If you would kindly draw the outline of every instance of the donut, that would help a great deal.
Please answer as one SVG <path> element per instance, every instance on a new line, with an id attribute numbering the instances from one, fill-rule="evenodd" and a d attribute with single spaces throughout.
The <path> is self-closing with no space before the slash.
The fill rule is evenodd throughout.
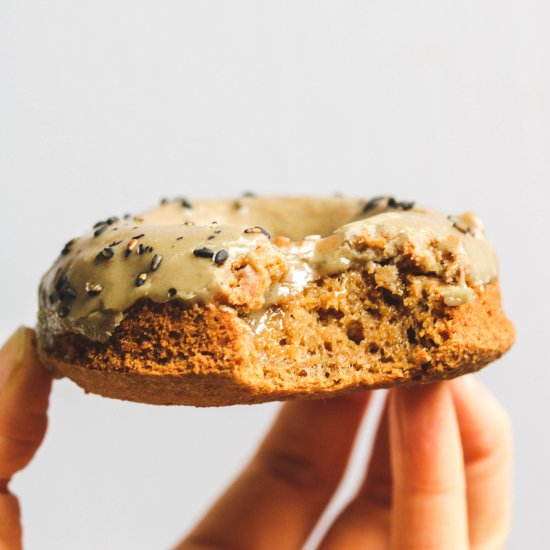
<path id="1" fill-rule="evenodd" d="M 162 200 L 160 205 L 137 216 L 110 217 L 98 222 L 85 234 L 66 243 L 56 261 L 40 281 L 37 331 L 39 352 L 45 364 L 59 377 L 68 377 L 86 391 L 113 398 L 153 404 L 207 406 L 246 404 L 294 398 L 321 398 L 348 392 L 447 379 L 477 370 L 500 357 L 514 342 L 514 329 L 501 307 L 496 254 L 485 238 L 483 224 L 476 214 L 449 215 L 389 196 L 358 199 L 339 197 L 257 197 L 251 194 L 232 200 Z"/>

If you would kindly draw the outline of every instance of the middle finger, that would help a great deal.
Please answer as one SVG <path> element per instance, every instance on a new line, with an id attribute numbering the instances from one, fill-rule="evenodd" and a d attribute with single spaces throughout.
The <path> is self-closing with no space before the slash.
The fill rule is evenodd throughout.
<path id="1" fill-rule="evenodd" d="M 388 418 L 388 404 L 386 400 L 380 420 L 366 476 L 356 495 L 341 513 L 330 528 L 320 546 L 320 550 L 339 550 L 345 548 L 367 548 L 371 550 L 383 549 L 388 547 L 389 537 L 392 491 L 392 480 L 390 462 Z"/>

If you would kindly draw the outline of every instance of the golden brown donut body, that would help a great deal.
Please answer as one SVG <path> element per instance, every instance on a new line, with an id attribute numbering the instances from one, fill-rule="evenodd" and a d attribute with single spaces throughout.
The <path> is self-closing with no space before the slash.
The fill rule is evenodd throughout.
<path id="1" fill-rule="evenodd" d="M 257 403 L 296 397 L 321 398 L 347 392 L 447 379 L 477 370 L 501 356 L 513 343 L 515 331 L 501 309 L 498 281 L 491 282 L 478 292 L 477 300 L 457 307 L 442 306 L 440 300 L 420 300 L 412 292 L 402 301 L 369 283 L 369 278 L 360 272 L 349 271 L 309 286 L 300 297 L 281 307 L 275 307 L 264 318 L 265 328 L 258 333 L 253 330 L 255 322 L 235 309 L 214 305 L 188 305 L 175 301 L 159 304 L 142 302 L 135 305 L 107 343 L 91 342 L 82 336 L 68 334 L 58 339 L 53 349 L 41 351 L 42 358 L 58 375 L 70 378 L 87 391 L 109 397 L 146 403 L 209 406 Z M 334 299 L 343 287 L 349 290 L 345 299 Z"/>

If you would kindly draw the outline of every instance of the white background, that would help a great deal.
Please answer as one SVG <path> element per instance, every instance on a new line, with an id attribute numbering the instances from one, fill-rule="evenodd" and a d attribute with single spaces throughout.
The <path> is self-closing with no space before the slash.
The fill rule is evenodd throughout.
<path id="1" fill-rule="evenodd" d="M 356 196 L 388 193 L 454 212 L 473 209 L 482 215 L 501 261 L 501 282 L 506 310 L 518 326 L 517 343 L 509 355 L 480 375 L 505 404 L 513 419 L 516 443 L 514 521 L 510 548 L 549 548 L 547 491 L 550 486 L 549 400 L 550 368 L 548 361 L 549 320 L 550 120 L 550 51 L 548 2 L 532 0 L 302 1 L 161 1 L 97 0 L 93 2 L 0 0 L 0 338 L 5 339 L 19 323 L 34 324 L 37 283 L 64 243 L 102 217 L 150 207 L 162 196 L 232 196 L 248 189 L 262 193 L 343 193 Z M 278 405 L 201 410 L 129 404 L 86 395 L 68 381 L 55 382 L 47 440 L 29 468 L 12 482 L 23 506 L 27 549 L 167 549 L 194 521 L 248 457 Z"/>

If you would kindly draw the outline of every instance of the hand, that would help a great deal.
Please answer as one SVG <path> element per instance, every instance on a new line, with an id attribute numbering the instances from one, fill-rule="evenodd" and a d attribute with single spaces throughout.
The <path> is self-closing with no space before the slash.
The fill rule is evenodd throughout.
<path id="1" fill-rule="evenodd" d="M 497 402 L 471 374 L 450 382 L 391 390 L 382 418 L 365 478 L 352 500 L 330 527 L 319 547 L 323 550 L 374 549 L 496 549 L 504 547 L 508 530 L 511 440 L 509 423 L 506 414 Z M 178 546 L 179 550 L 235 549 L 246 550 L 286 550 L 301 548 L 337 487 L 345 468 L 359 423 L 369 399 L 369 394 L 357 394 L 324 401 L 297 401 L 286 404 L 253 460 L 188 537 Z"/>

